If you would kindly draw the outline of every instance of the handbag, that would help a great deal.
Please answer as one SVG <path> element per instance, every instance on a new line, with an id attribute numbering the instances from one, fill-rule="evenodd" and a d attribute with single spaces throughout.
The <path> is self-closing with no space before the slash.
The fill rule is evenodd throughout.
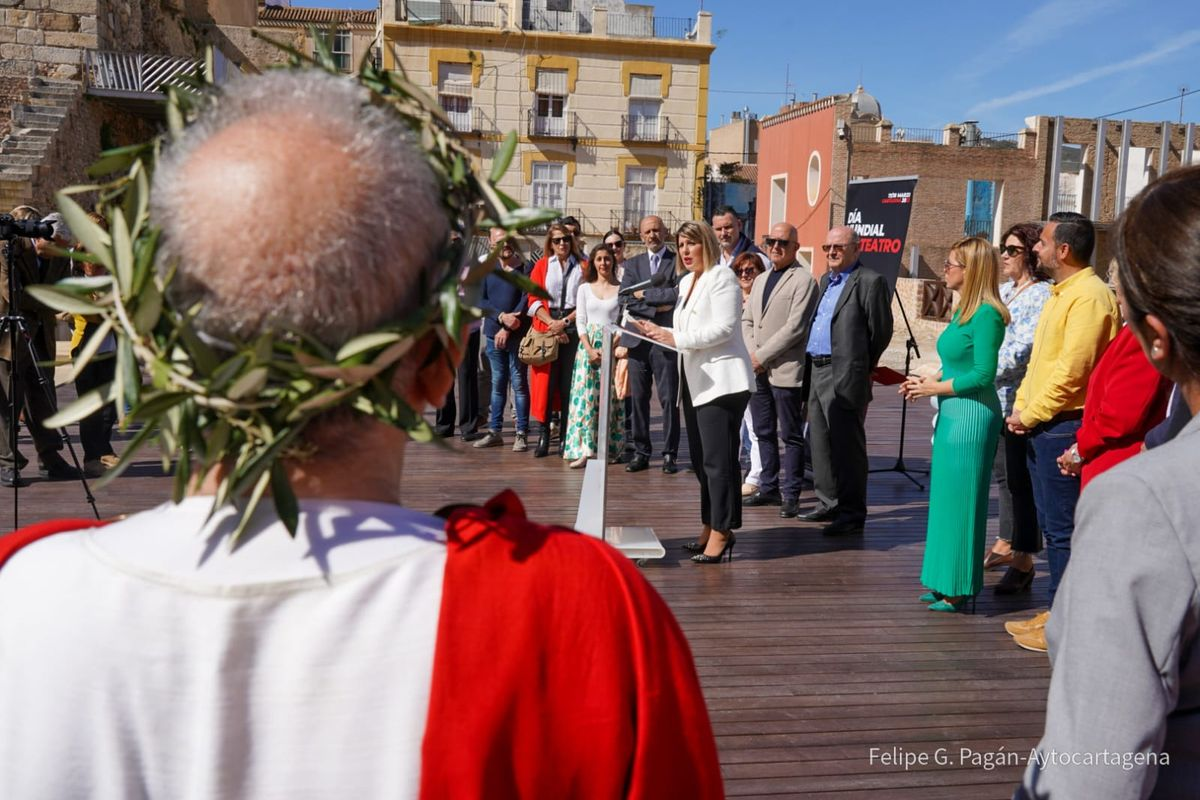
<path id="1" fill-rule="evenodd" d="M 530 366 L 537 366 L 552 362 L 557 359 L 560 342 L 557 335 L 531 327 L 521 341 L 518 350 L 518 359 L 523 363 Z M 574 258 L 568 262 L 568 268 L 563 277 L 559 309 L 563 308 L 565 303 L 566 289 L 571 270 L 574 265 Z"/>

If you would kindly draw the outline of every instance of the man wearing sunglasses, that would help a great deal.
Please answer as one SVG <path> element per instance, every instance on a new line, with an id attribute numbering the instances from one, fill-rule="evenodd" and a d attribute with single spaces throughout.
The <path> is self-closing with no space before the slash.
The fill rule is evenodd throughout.
<path id="1" fill-rule="evenodd" d="M 889 288 L 885 278 L 859 263 L 859 236 L 851 227 L 843 226 L 832 228 L 822 246 L 828 269 L 820 282 L 820 298 L 806 347 L 810 366 L 808 401 L 810 439 L 818 508 L 802 517 L 810 521 L 833 520 L 823 531 L 828 535 L 862 534 L 865 522 L 868 467 L 865 436 L 865 416 L 871 397 L 871 373 L 894 333 Z"/>
<path id="2" fill-rule="evenodd" d="M 816 299 L 816 283 L 809 272 L 796 261 L 798 244 L 796 228 L 788 223 L 777 223 L 764 240 L 771 268 L 756 278 L 742 312 L 742 332 L 756 377 L 756 386 L 749 405 L 762 464 L 758 490 L 743 500 L 743 506 L 781 505 L 780 517 L 796 518 L 804 466 L 803 416 L 805 351 L 804 346 Z M 778 446 L 779 433 L 783 435 L 784 455 L 781 467 Z"/>
<path id="3" fill-rule="evenodd" d="M 626 466 L 626 472 L 639 472 L 648 468 L 651 451 L 650 424 L 650 402 L 653 386 L 657 385 L 663 420 L 663 472 L 670 474 L 678 472 L 676 461 L 680 432 L 678 407 L 675 402 L 678 392 L 678 369 L 676 353 L 638 339 L 628 350 L 628 365 L 632 403 L 632 425 L 634 456 Z M 668 233 L 662 219 L 656 216 L 646 216 L 639 224 L 640 236 L 646 247 L 646 252 L 625 261 L 621 284 L 623 289 L 647 281 L 655 274 L 667 273 L 667 281 L 659 287 L 651 287 L 634 292 L 625 306 L 631 317 L 651 320 L 661 327 L 671 327 L 674 308 L 677 300 L 679 275 L 676 270 L 675 255 L 664 243 Z"/>
<path id="4" fill-rule="evenodd" d="M 743 232 L 743 224 L 741 219 L 732 207 L 725 205 L 717 208 L 712 215 L 711 223 L 721 248 L 720 262 L 721 266 L 731 266 L 734 260 L 743 252 L 750 252 L 758 255 L 765 271 L 771 269 L 771 263 L 768 258 Z"/>

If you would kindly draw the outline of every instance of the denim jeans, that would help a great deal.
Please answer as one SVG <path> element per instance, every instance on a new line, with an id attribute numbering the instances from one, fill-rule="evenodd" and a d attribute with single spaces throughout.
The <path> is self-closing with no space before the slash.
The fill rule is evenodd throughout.
<path id="1" fill-rule="evenodd" d="M 508 388 L 511 383 L 517 419 L 516 424 L 516 433 L 526 434 L 528 430 L 530 403 L 526 366 L 517 357 L 517 342 L 510 338 L 508 349 L 496 348 L 493 338 L 489 337 L 486 340 L 486 351 L 491 368 L 492 379 L 489 430 L 499 432 L 503 429 L 503 413 L 505 406 Z"/>
<path id="2" fill-rule="evenodd" d="M 1075 419 L 1038 425 L 1029 436 L 1027 455 L 1039 525 L 1044 536 L 1046 555 L 1050 572 L 1049 591 L 1049 602 L 1051 606 L 1069 560 L 1074 526 L 1074 515 L 1080 492 L 1080 481 L 1078 477 L 1062 475 L 1056 463 L 1057 458 L 1074 443 L 1082 421 Z"/>

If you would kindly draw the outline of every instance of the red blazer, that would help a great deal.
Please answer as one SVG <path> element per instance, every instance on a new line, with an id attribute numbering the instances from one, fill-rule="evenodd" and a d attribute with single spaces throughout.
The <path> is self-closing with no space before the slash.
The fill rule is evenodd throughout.
<path id="1" fill-rule="evenodd" d="M 1085 487 L 1092 478 L 1139 452 L 1147 432 L 1164 418 L 1171 385 L 1149 362 L 1129 327 L 1125 326 L 1107 348 L 1089 379 L 1083 413 L 1083 421 L 1076 438 L 1078 451 L 1082 460 L 1081 487 Z"/>
<path id="2" fill-rule="evenodd" d="M 447 558 L 429 707 L 422 753 L 421 798 L 701 798 L 723 798 L 722 779 L 709 719 L 687 642 L 665 603 L 626 557 L 597 539 L 527 521 L 519 499 L 506 491 L 481 507 L 461 507 L 447 521 Z M 43 523 L 0 538 L 0 566 L 20 548 L 50 534 L 96 526 L 97 522 L 75 520 Z"/>

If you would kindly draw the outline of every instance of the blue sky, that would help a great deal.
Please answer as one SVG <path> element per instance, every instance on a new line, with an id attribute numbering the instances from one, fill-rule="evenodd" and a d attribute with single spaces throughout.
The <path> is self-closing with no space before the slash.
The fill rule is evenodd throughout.
<path id="1" fill-rule="evenodd" d="M 946 123 L 976 118 L 985 132 L 1019 131 L 1025 118 L 1036 114 L 1097 117 L 1172 96 L 1172 101 L 1117 116 L 1148 120 L 1179 120 L 1181 85 L 1197 93 L 1184 98 L 1183 122 L 1200 122 L 1200 17 L 1195 0 L 1011 0 L 1005 3 L 914 0 L 907 2 L 864 0 L 851 3 L 808 3 L 793 0 L 703 0 L 718 36 L 711 72 L 710 127 L 743 106 L 763 115 L 779 110 L 788 87 L 800 99 L 852 91 L 861 78 L 865 88 L 879 99 L 885 116 L 901 127 L 939 128 Z M 656 0 L 658 15 L 694 18 L 701 0 Z M 372 0 L 295 0 L 294 5 L 357 8 L 374 8 Z"/>

